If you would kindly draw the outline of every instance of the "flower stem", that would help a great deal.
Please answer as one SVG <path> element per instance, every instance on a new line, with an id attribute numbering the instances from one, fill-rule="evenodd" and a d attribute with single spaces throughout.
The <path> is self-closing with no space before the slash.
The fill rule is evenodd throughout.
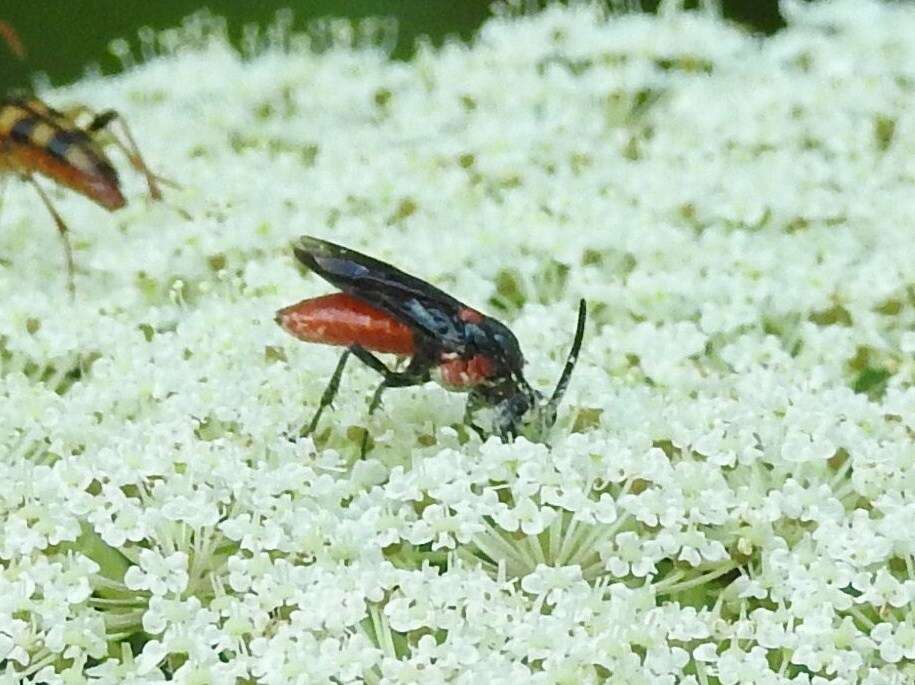
<path id="1" fill-rule="evenodd" d="M 656 591 L 658 596 L 674 594 L 703 584 L 728 573 L 739 565 L 736 561 L 731 560 L 721 566 L 687 580 L 677 583 L 676 582 L 666 587 L 662 587 L 663 581 L 655 586 Z"/>

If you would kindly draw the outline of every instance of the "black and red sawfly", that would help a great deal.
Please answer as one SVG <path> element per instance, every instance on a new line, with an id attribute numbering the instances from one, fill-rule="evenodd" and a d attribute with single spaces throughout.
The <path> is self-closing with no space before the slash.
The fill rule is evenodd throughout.
<path id="1" fill-rule="evenodd" d="M 415 386 L 433 380 L 448 390 L 468 393 L 464 422 L 484 439 L 487 433 L 472 421 L 478 410 L 489 409 L 493 418 L 491 432 L 506 442 L 521 434 L 537 441 L 543 438 L 556 421 L 557 409 L 569 383 L 582 343 L 586 319 L 586 303 L 580 300 L 575 334 L 567 360 L 553 392 L 548 398 L 530 386 L 523 374 L 524 359 L 517 338 L 505 324 L 472 308 L 430 284 L 381 261 L 333 243 L 305 235 L 293 245 L 295 257 L 305 267 L 342 291 L 304 300 L 276 311 L 276 323 L 299 340 L 345 347 L 312 420 L 300 430 L 301 437 L 313 434 L 324 410 L 334 402 L 348 357 L 353 356 L 383 376 L 369 403 L 369 416 L 380 406 L 383 393 L 388 388 Z M 410 359 L 404 370 L 392 370 L 373 353 L 391 353 Z M 361 446 L 365 455 L 367 433 Z"/>

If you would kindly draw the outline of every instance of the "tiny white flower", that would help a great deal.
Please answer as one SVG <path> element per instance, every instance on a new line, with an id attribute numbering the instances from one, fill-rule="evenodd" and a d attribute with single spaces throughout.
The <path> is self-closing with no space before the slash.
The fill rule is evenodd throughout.
<path id="1" fill-rule="evenodd" d="M 183 552 L 176 552 L 167 556 L 153 550 L 142 550 L 139 555 L 139 566 L 130 566 L 125 575 L 124 582 L 131 590 L 147 590 L 156 596 L 162 596 L 168 594 L 179 594 L 187 588 L 188 578 L 188 555 Z"/>
<path id="2" fill-rule="evenodd" d="M 558 514 L 555 509 L 547 506 L 539 506 L 530 498 L 524 498 L 511 507 L 503 507 L 494 517 L 497 523 L 506 531 L 513 532 L 520 529 L 525 535 L 537 535 L 544 531 Z"/>
<path id="3" fill-rule="evenodd" d="M 581 580 L 581 569 L 577 566 L 569 566 L 556 568 L 538 564 L 535 570 L 521 579 L 521 588 L 528 593 L 545 597 L 547 604 L 555 604 L 563 593 Z"/>

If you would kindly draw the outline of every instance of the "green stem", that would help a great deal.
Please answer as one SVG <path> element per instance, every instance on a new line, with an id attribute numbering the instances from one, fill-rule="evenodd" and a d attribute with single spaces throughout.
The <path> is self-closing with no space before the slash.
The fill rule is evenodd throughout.
<path id="1" fill-rule="evenodd" d="M 104 615 L 103 619 L 107 630 L 125 630 L 138 629 L 142 627 L 142 620 L 145 613 L 145 609 L 140 609 L 131 612 L 119 613 L 108 612 Z"/>
<path id="2" fill-rule="evenodd" d="M 375 603 L 370 606 L 370 612 L 376 641 L 384 654 L 390 658 L 397 659 L 397 654 L 390 628 L 383 613 Z"/>
<path id="3" fill-rule="evenodd" d="M 657 596 L 669 595 L 701 585 L 725 574 L 736 568 L 739 564 L 735 561 L 731 561 L 726 563 L 722 566 L 690 579 L 679 583 L 674 583 L 668 587 L 656 588 Z"/>
<path id="4" fill-rule="evenodd" d="M 559 554 L 562 540 L 562 530 L 564 522 L 570 515 L 560 509 L 558 514 L 550 525 L 548 532 L 548 552 L 551 564 L 556 565 L 560 564 Z"/>
<path id="5" fill-rule="evenodd" d="M 99 565 L 100 570 L 93 582 L 94 591 L 100 596 L 109 599 L 123 599 L 125 594 L 131 592 L 123 586 L 123 580 L 126 573 L 131 564 L 121 552 L 105 543 L 91 525 L 85 521 L 80 521 L 81 534 L 75 542 L 69 544 L 68 548 L 89 558 Z"/>
<path id="6" fill-rule="evenodd" d="M 527 547 L 531 550 L 534 560 L 538 563 L 545 565 L 549 565 L 549 564 L 545 556 L 538 536 L 535 535 L 526 537 Z"/>
<path id="7" fill-rule="evenodd" d="M 535 565 L 534 561 L 529 557 L 519 545 L 512 544 L 498 532 L 490 528 L 485 531 L 472 537 L 474 544 L 491 559 L 496 562 L 503 558 L 509 564 L 515 565 L 515 569 L 508 569 L 510 575 L 515 576 L 522 575 L 525 569 L 533 569 Z"/>
<path id="8" fill-rule="evenodd" d="M 568 559 L 574 549 L 575 543 L 577 540 L 576 529 L 579 524 L 575 519 L 570 517 L 569 523 L 565 530 L 559 552 L 556 558 L 556 564 L 560 566 L 565 564 L 565 560 Z"/>
<path id="9" fill-rule="evenodd" d="M 653 586 L 656 592 L 660 592 L 679 581 L 686 575 L 686 572 L 681 569 L 675 569 L 667 576 L 661 580 L 653 584 Z"/>
<path id="10" fill-rule="evenodd" d="M 870 630 L 871 630 L 875 627 L 875 623 L 864 614 L 858 607 L 852 606 L 847 611 L 856 619 L 862 623 Z"/>
<path id="11" fill-rule="evenodd" d="M 43 668 L 47 665 L 55 661 L 60 655 L 55 653 L 49 653 L 46 648 L 42 648 L 37 656 L 33 657 L 31 663 L 27 669 L 17 674 L 22 677 L 22 683 L 26 682 L 26 679 Z"/>
<path id="12" fill-rule="evenodd" d="M 599 559 L 587 567 L 582 568 L 582 577 L 586 580 L 591 580 L 603 574 L 606 570 L 604 567 L 604 562 Z"/>
<path id="13" fill-rule="evenodd" d="M 700 685 L 709 685 L 708 677 L 706 673 L 705 666 L 699 661 L 694 659 L 693 662 L 695 665 L 697 678 L 699 681 Z"/>
<path id="14" fill-rule="evenodd" d="M 117 598 L 91 597 L 86 602 L 94 607 L 105 608 L 145 608 L 149 605 L 145 596 L 134 595 L 133 597 Z"/>

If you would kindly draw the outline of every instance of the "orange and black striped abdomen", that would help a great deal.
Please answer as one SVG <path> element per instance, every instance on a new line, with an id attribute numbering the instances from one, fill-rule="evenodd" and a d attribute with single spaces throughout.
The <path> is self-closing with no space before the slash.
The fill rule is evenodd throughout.
<path id="1" fill-rule="evenodd" d="M 23 174 L 40 174 L 85 196 L 107 209 L 114 210 L 124 206 L 126 202 L 120 190 L 117 172 L 99 145 L 84 131 L 60 113 L 48 107 L 38 99 L 0 99 L 0 169 Z"/>

